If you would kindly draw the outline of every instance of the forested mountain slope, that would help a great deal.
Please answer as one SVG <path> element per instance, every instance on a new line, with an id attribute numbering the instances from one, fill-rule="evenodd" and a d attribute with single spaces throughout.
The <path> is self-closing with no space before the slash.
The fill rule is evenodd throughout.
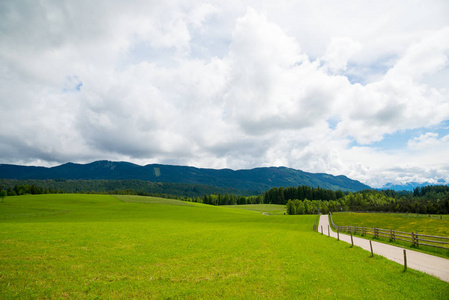
<path id="1" fill-rule="evenodd" d="M 262 192 L 274 187 L 286 187 L 304 185 L 342 191 L 358 191 L 371 188 L 355 180 L 350 179 L 343 175 L 337 176 L 321 173 L 311 173 L 284 167 L 270 167 L 245 170 L 217 169 L 205 169 L 192 167 L 152 164 L 141 166 L 126 162 L 97 161 L 86 164 L 79 164 L 69 163 L 51 168 L 0 164 L 0 178 L 17 179 L 60 179 L 107 180 L 128 180 L 133 179 L 156 182 L 199 184 L 219 187 L 258 192 Z"/>

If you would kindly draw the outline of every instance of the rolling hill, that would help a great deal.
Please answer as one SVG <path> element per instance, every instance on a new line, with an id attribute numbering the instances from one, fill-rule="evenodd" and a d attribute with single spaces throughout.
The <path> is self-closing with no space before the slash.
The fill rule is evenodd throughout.
<path id="1" fill-rule="evenodd" d="M 204 185 L 222 188 L 229 188 L 247 191 L 262 192 L 274 187 L 285 187 L 303 185 L 335 190 L 350 191 L 357 191 L 371 188 L 358 181 L 350 179 L 344 175 L 336 176 L 323 173 L 310 173 L 299 170 L 283 167 L 268 167 L 243 170 L 219 169 L 208 169 L 184 166 L 178 166 L 158 164 L 151 164 L 142 166 L 126 162 L 97 161 L 86 164 L 68 163 L 50 168 L 4 164 L 0 164 L 0 178 L 21 180 L 30 179 L 108 180 L 131 180 L 131 179 L 165 183 L 179 183 Z"/>

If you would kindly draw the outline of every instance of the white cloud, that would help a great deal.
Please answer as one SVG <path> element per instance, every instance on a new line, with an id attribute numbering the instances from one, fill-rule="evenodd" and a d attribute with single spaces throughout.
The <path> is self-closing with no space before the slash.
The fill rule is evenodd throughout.
<path id="1" fill-rule="evenodd" d="M 430 132 L 425 133 L 427 134 L 423 134 L 408 141 L 408 147 L 413 150 L 428 150 L 436 152 L 438 151 L 445 150 L 449 149 L 449 135 L 444 136 L 440 138 L 438 133 Z"/>
<path id="2" fill-rule="evenodd" d="M 448 68 L 447 59 L 449 52 L 449 44 L 445 42 L 437 44 L 440 39 L 447 39 L 448 29 L 444 28 L 416 43 L 411 45 L 404 55 L 387 73 L 380 81 L 363 86 L 354 84 L 340 104 L 343 121 L 338 124 L 338 131 L 343 135 L 348 135 L 356 138 L 359 143 L 366 144 L 381 140 L 385 134 L 391 134 L 399 130 L 427 127 L 438 124 L 445 120 L 449 119 L 449 94 L 447 89 L 420 82 L 423 77 L 438 72 L 443 68 Z"/>
<path id="3" fill-rule="evenodd" d="M 449 37 L 446 2 L 393 4 L 389 1 L 350 3 L 329 1 L 281 2 L 260 1 L 211 3 L 203 1 L 130 2 L 90 1 L 64 2 L 50 1 L 25 4 L 15 1 L 3 4 L 0 12 L 0 155 L 2 162 L 52 164 L 70 161 L 84 162 L 96 159 L 122 159 L 140 163 L 165 162 L 210 167 L 250 168 L 259 166 L 284 165 L 308 171 L 342 174 L 376 186 L 391 181 L 449 178 L 449 162 L 443 152 L 447 144 L 447 136 L 440 137 L 431 132 L 410 140 L 404 152 L 386 151 L 372 147 L 373 143 L 402 130 L 427 128 L 449 119 L 448 69 Z M 439 155 L 439 168 L 436 162 L 435 155 Z"/>
<path id="4" fill-rule="evenodd" d="M 444 27 L 444 28 L 428 36 L 409 47 L 402 58 L 398 61 L 394 67 L 390 69 L 386 75 L 386 80 L 397 81 L 406 81 L 404 82 L 415 81 L 420 82 L 424 76 L 431 74 L 449 66 L 448 64 L 449 42 L 449 27 Z"/>
<path id="5" fill-rule="evenodd" d="M 360 51 L 362 47 L 360 43 L 356 42 L 349 38 L 332 38 L 330 43 L 323 58 L 326 67 L 333 72 L 344 71 L 347 69 L 347 65 L 348 61 L 356 52 Z"/>

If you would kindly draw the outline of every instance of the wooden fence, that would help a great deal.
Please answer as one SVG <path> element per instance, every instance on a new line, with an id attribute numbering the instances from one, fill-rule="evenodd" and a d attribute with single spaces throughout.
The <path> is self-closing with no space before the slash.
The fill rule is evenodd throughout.
<path id="1" fill-rule="evenodd" d="M 334 224 L 332 217 L 332 213 L 329 213 L 332 227 L 341 232 L 350 232 L 354 234 L 359 234 L 363 236 L 370 235 L 376 238 L 382 237 L 384 238 L 388 238 L 392 241 L 401 240 L 401 241 L 410 242 L 414 246 L 418 247 L 421 245 L 440 248 L 449 250 L 449 237 L 434 236 L 430 235 L 420 234 L 413 232 L 405 232 L 388 229 L 374 228 L 351 226 L 338 226 Z"/>

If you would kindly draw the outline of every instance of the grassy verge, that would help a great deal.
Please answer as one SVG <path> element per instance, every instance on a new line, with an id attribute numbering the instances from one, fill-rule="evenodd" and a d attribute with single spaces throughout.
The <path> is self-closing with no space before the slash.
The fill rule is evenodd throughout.
<path id="1" fill-rule="evenodd" d="M 391 229 L 406 232 L 412 232 L 430 235 L 449 237 L 449 220 L 446 215 L 441 218 L 436 218 L 428 217 L 428 215 L 404 214 L 376 213 L 360 213 L 338 212 L 332 214 L 334 223 L 339 226 L 343 226 L 347 225 L 354 226 L 374 228 Z M 397 240 L 393 242 L 386 238 L 379 237 L 378 240 L 393 244 L 397 244 L 412 249 L 434 254 L 445 257 L 449 257 L 449 249 L 441 249 L 432 247 L 422 246 L 418 248 L 414 247 L 408 242 Z"/>
<path id="2" fill-rule="evenodd" d="M 144 203 L 124 202 L 112 196 L 96 195 L 38 195 L 34 196 L 7 197 L 4 201 L 10 204 L 20 204 L 46 209 L 68 210 L 70 213 L 32 218 L 26 217 L 0 220 L 0 299 L 59 298 L 82 299 L 104 298 L 108 299 L 141 298 L 165 299 L 170 298 L 244 298 L 292 299 L 296 298 L 353 299 L 376 299 L 409 298 L 444 299 L 449 293 L 449 284 L 433 277 L 413 270 L 403 273 L 402 266 L 380 257 L 371 258 L 367 252 L 318 234 L 312 231 L 316 216 L 291 216 L 277 215 L 267 216 L 244 210 L 202 205 L 165 205 L 164 200 L 147 199 Z"/>
<path id="3" fill-rule="evenodd" d="M 428 215 L 404 214 L 378 213 L 361 213 L 339 212 L 335 212 L 333 216 L 334 223 L 341 226 L 348 225 L 353 226 L 372 227 L 397 230 L 407 232 L 413 232 L 431 235 L 449 237 L 449 220 L 446 216 L 442 219 L 436 218 L 429 218 Z"/>

